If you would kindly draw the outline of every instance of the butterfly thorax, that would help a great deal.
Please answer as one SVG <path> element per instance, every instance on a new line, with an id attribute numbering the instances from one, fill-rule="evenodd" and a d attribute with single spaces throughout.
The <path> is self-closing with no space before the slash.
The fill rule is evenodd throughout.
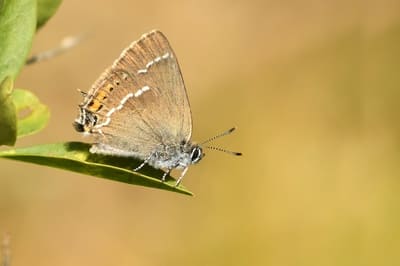
<path id="1" fill-rule="evenodd" d="M 204 155 L 200 146 L 196 144 L 192 144 L 191 142 L 183 142 L 178 145 L 160 145 L 158 149 L 154 151 L 148 161 L 148 164 L 156 168 L 172 169 L 174 168 L 183 169 L 188 167 L 189 165 L 194 164 L 200 161 Z"/>

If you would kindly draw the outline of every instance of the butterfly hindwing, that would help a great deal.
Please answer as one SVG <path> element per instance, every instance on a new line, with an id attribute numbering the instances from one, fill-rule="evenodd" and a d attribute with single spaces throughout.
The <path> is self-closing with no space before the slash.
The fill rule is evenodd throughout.
<path id="1" fill-rule="evenodd" d="M 158 145 L 163 144 L 178 143 L 190 140 L 192 127 L 190 107 L 179 66 L 173 51 L 164 35 L 158 31 L 152 31 L 130 45 L 113 64 L 110 68 L 106 70 L 94 84 L 86 96 L 84 102 L 81 106 L 81 112 L 88 113 L 94 116 L 94 123 L 88 126 L 91 133 L 95 136 L 96 142 L 102 143 L 91 148 L 93 152 L 115 154 L 144 158 L 156 149 Z M 124 151 L 123 155 L 118 151 Z"/>

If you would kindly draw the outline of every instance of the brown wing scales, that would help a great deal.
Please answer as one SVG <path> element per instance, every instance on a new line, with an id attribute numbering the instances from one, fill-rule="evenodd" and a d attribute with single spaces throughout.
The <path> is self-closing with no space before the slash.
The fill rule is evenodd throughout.
<path id="1" fill-rule="evenodd" d="M 90 119 L 91 124 L 85 126 L 95 137 L 96 141 L 114 148 L 133 152 L 138 151 L 145 154 L 153 151 L 156 145 L 168 142 L 178 143 L 190 140 L 192 127 L 190 108 L 179 66 L 174 53 L 165 36 L 160 31 L 152 31 L 130 45 L 113 64 L 110 68 L 106 70 L 94 84 L 87 94 L 81 107 L 80 121 L 89 121 L 85 115 L 91 115 L 96 119 Z"/>

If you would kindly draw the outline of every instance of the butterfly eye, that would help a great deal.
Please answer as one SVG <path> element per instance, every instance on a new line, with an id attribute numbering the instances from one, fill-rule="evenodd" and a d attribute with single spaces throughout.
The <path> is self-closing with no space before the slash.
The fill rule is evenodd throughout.
<path id="1" fill-rule="evenodd" d="M 193 164 L 196 163 L 201 160 L 202 156 L 202 151 L 200 147 L 197 147 L 193 148 L 191 155 L 191 160 Z"/>

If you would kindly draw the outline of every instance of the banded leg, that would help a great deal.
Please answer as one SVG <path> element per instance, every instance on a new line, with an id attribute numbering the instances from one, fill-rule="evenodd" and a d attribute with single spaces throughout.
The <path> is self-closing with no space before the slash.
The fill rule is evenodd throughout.
<path id="1" fill-rule="evenodd" d="M 186 173 L 189 168 L 190 167 L 186 167 L 182 172 L 175 185 L 176 187 L 179 186 L 179 185 L 181 182 Z"/>
<path id="2" fill-rule="evenodd" d="M 169 169 L 165 172 L 164 173 L 162 177 L 162 182 L 165 182 L 167 174 L 168 175 L 169 175 L 172 169 Z"/>
<path id="3" fill-rule="evenodd" d="M 135 172 L 136 172 L 141 169 L 144 165 L 148 163 L 148 162 L 152 156 L 152 154 L 146 158 L 139 166 L 132 170 Z"/>

